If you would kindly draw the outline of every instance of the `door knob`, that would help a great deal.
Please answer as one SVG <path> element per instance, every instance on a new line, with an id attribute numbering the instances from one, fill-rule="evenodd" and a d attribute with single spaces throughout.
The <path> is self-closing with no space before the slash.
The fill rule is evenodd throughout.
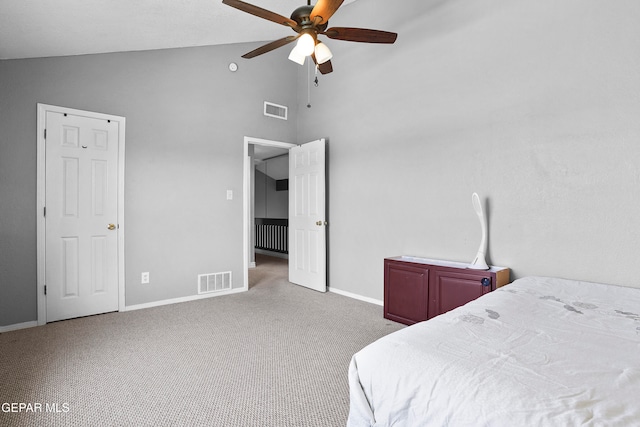
<path id="1" fill-rule="evenodd" d="M 317 220 L 316 225 L 321 226 L 322 225 L 322 221 L 318 221 Z"/>
<path id="2" fill-rule="evenodd" d="M 116 228 L 115 224 L 111 224 L 113 223 L 109 224 L 108 224 L 107 228 L 110 230 L 114 230 Z"/>

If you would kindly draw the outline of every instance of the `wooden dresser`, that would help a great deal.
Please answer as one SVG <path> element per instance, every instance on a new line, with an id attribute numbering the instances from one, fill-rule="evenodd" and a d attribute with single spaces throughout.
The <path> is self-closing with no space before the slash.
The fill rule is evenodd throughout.
<path id="1" fill-rule="evenodd" d="M 467 268 L 467 263 L 455 262 L 407 256 L 384 258 L 384 317 L 391 320 L 408 325 L 429 319 L 460 306 L 510 282 L 510 268 L 492 266 L 489 270 L 476 270 Z"/>

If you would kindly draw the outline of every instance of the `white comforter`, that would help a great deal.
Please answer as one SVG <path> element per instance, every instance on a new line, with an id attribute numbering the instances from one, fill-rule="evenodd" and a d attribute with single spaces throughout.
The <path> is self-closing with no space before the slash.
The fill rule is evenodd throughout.
<path id="1" fill-rule="evenodd" d="M 565 280 L 554 278 L 528 277 L 516 281 L 464 306 L 427 321 L 413 325 L 376 341 L 353 356 L 349 372 L 351 405 L 348 426 L 640 426 L 640 289 Z"/>

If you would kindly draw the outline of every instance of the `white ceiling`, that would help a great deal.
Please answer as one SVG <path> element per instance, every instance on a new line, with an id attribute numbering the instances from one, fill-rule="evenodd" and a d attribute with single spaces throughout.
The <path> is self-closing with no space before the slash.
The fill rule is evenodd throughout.
<path id="1" fill-rule="evenodd" d="M 159 49 L 275 40 L 290 34 L 290 29 L 222 4 L 222 0 L 0 0 L 0 59 L 11 59 Z M 287 17 L 298 7 L 306 4 L 306 0 L 249 0 L 252 4 Z M 355 1 L 345 0 L 342 7 Z"/>
<path id="2" fill-rule="evenodd" d="M 289 176 L 288 160 L 280 161 L 270 161 L 268 167 L 264 160 L 271 159 L 282 156 L 287 155 L 290 150 L 283 148 L 254 144 L 253 143 L 254 151 L 254 163 L 257 169 L 276 180 L 287 179 Z"/>
<path id="3" fill-rule="evenodd" d="M 254 147 L 254 159 L 260 161 L 279 156 L 287 154 L 289 150 L 287 149 L 276 147 L 260 145 L 255 144 Z"/>

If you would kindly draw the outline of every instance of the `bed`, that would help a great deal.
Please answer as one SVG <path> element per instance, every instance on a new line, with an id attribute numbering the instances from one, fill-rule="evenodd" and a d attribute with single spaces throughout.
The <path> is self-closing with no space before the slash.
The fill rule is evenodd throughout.
<path id="1" fill-rule="evenodd" d="M 348 423 L 350 427 L 373 426 L 640 426 L 640 289 L 544 277 L 525 277 L 452 311 L 385 336 L 353 355 L 349 369 L 350 409 Z"/>

